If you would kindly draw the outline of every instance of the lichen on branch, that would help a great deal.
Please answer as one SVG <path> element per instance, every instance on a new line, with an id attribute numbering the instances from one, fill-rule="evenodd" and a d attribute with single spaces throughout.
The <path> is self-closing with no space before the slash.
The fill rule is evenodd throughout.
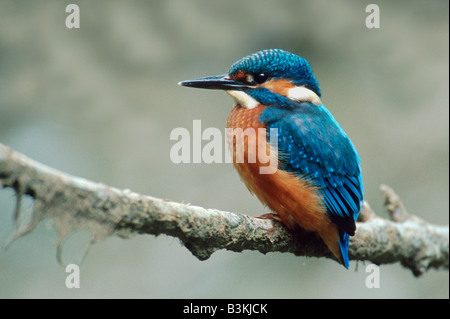
<path id="1" fill-rule="evenodd" d="M 165 200 L 136 193 L 129 190 L 123 190 L 64 173 L 46 166 L 31 159 L 0 144 L 0 186 L 14 189 L 17 200 L 14 215 L 16 223 L 15 229 L 6 242 L 6 246 L 35 229 L 39 222 L 46 218 L 53 219 L 58 236 L 57 244 L 57 257 L 61 263 L 61 249 L 64 238 L 76 229 L 87 229 L 91 236 L 91 244 L 101 240 L 113 234 L 124 237 L 133 233 L 158 235 L 163 234 L 178 238 L 187 249 L 200 260 L 206 260 L 216 251 L 222 249 L 237 252 L 245 250 L 255 250 L 265 254 L 269 252 L 285 252 L 303 256 L 334 258 L 322 242 L 313 233 L 297 230 L 293 235 L 282 224 L 272 220 L 248 216 L 244 214 L 204 208 Z M 389 186 L 382 185 L 381 190 L 385 197 L 390 219 L 379 218 L 365 201 L 358 223 L 356 235 L 350 238 L 349 255 L 351 260 L 369 261 L 379 265 L 399 262 L 417 277 L 431 268 L 449 270 L 449 227 L 434 225 L 408 213 L 397 194 Z M 34 202 L 32 216 L 28 221 L 22 222 L 20 209 L 23 196 L 31 196 Z"/>

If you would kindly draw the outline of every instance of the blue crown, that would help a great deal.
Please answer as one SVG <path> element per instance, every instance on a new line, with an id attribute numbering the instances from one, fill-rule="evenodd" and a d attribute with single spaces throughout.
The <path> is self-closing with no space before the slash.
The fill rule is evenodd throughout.
<path id="1" fill-rule="evenodd" d="M 299 56 L 280 49 L 270 49 L 266 50 L 263 50 L 243 58 L 232 65 L 229 71 L 230 77 L 240 72 L 257 75 L 262 73 L 271 78 L 280 78 L 292 80 L 292 83 L 298 86 L 302 85 L 316 93 L 320 98 L 321 94 L 319 84 L 313 73 L 308 61 Z"/>

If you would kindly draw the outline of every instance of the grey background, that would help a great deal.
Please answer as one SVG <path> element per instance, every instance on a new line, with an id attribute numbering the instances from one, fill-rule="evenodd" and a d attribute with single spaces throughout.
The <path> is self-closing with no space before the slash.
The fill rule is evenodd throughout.
<path id="1" fill-rule="evenodd" d="M 365 27 L 365 6 L 373 1 L 233 1 L 61 1 L 1 0 L 0 5 L 0 141 L 40 162 L 72 174 L 141 193 L 202 206 L 259 215 L 268 212 L 247 190 L 230 164 L 173 164 L 169 159 L 171 130 L 177 127 L 192 129 L 192 119 L 201 119 L 203 127 L 223 128 L 232 103 L 225 93 L 182 88 L 175 84 L 180 80 L 223 73 L 239 58 L 265 48 L 281 48 L 298 54 L 309 60 L 321 85 L 324 102 L 352 139 L 362 160 L 366 198 L 379 215 L 386 216 L 378 186 L 383 183 L 390 185 L 398 192 L 409 210 L 432 223 L 448 225 L 449 187 L 448 1 L 377 1 L 381 11 L 381 29 L 370 30 Z M 418 279 L 398 265 L 381 266 L 379 289 L 366 289 L 365 263 L 352 262 L 350 271 L 329 260 L 299 257 L 278 253 L 264 255 L 254 252 L 235 253 L 220 251 L 204 262 L 199 261 L 171 237 L 135 236 L 127 240 L 111 237 L 93 246 L 81 267 L 81 289 L 66 289 L 66 274 L 55 258 L 55 233 L 50 221 L 45 221 L 31 234 L 17 241 L 6 251 L 0 251 L 0 297 L 9 298 L 305 298 L 449 298 L 448 272 L 431 271 Z M 12 232 L 13 191 L 0 190 L 0 243 Z M 69 237 L 64 247 L 64 260 L 78 257 L 88 239 L 87 231 L 79 231 Z M 65 27 L 65 6 L 72 2 L 79 4 L 81 11 L 81 29 L 71 31 Z M 23 210 L 29 212 L 33 204 L 28 199 Z"/>

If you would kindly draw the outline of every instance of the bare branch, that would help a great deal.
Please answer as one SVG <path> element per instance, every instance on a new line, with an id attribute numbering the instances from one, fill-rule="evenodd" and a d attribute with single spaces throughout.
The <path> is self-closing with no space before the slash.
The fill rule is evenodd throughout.
<path id="1" fill-rule="evenodd" d="M 16 239 L 31 232 L 42 219 L 52 218 L 58 235 L 57 248 L 59 261 L 61 254 L 61 243 L 66 236 L 76 229 L 85 228 L 90 231 L 92 244 L 112 234 L 123 236 L 133 233 L 158 235 L 163 234 L 179 238 L 184 245 L 195 256 L 201 260 L 207 259 L 216 251 L 222 249 L 238 252 L 245 250 L 256 250 L 263 253 L 274 252 L 287 252 L 302 256 L 334 258 L 325 246 L 314 234 L 299 230 L 293 235 L 282 225 L 276 221 L 252 217 L 239 213 L 233 213 L 172 202 L 157 198 L 138 194 L 129 190 L 122 190 L 69 175 L 41 164 L 0 144 L 0 186 L 13 188 L 17 196 L 17 204 L 15 212 L 16 228 L 5 244 L 8 245 Z M 381 190 L 385 194 L 387 207 L 393 220 L 378 218 L 366 202 L 357 225 L 357 234 L 350 239 L 349 255 L 352 260 L 366 260 L 377 264 L 400 263 L 418 276 L 432 268 L 449 270 L 449 227 L 432 225 L 407 213 L 398 196 L 388 186 L 382 186 Z M 30 195 L 34 200 L 32 218 L 27 222 L 21 221 L 20 205 L 23 195 Z"/>

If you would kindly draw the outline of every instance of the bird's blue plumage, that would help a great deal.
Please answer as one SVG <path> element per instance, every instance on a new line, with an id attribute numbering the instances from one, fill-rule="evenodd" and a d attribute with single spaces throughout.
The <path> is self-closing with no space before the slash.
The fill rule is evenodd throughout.
<path id="1" fill-rule="evenodd" d="M 249 74 L 261 72 L 262 71 L 267 73 L 268 77 L 273 78 L 287 78 L 292 80 L 293 84 L 298 85 L 302 85 L 312 90 L 319 96 L 321 95 L 319 84 L 313 74 L 310 66 L 307 60 L 299 56 L 283 50 L 277 49 L 270 49 L 257 52 L 238 61 L 232 65 L 229 71 L 229 75 L 233 76 L 236 73 L 243 70 Z"/>
<path id="2" fill-rule="evenodd" d="M 279 168 L 309 180 L 319 188 L 331 219 L 344 231 L 350 235 L 354 235 L 355 227 L 355 221 L 360 210 L 363 197 L 362 181 L 358 155 L 350 140 L 328 110 L 322 105 L 318 106 L 310 103 L 302 103 L 290 101 L 291 108 L 284 108 L 274 107 L 266 108 L 259 119 L 269 127 L 278 129 Z"/>
<path id="3" fill-rule="evenodd" d="M 344 266 L 348 268 L 349 264 L 348 251 L 349 235 L 354 235 L 356 227 L 355 222 L 360 211 L 363 198 L 363 187 L 358 155 L 350 140 L 328 110 L 322 105 L 316 105 L 309 103 L 300 103 L 286 99 L 285 103 L 274 102 L 284 107 L 267 107 L 260 117 L 261 122 L 266 124 L 268 128 L 277 128 L 278 135 L 279 168 L 306 179 L 317 186 L 322 197 L 331 220 L 338 225 L 339 233 L 339 242 Z"/>

